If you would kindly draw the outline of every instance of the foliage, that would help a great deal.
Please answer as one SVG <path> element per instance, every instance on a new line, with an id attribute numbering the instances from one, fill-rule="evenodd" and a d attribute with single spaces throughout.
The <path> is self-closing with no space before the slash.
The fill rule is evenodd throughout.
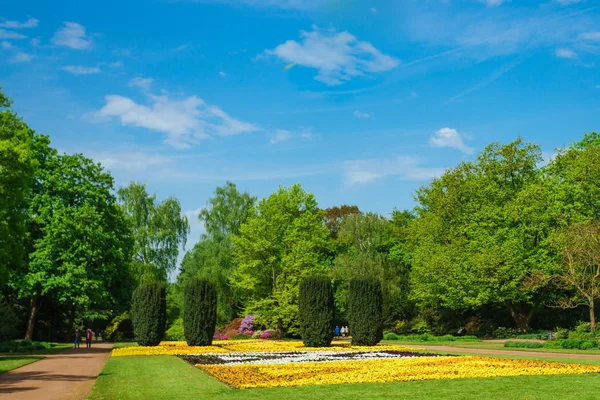
<path id="1" fill-rule="evenodd" d="M 299 306 L 300 328 L 301 336 L 306 347 L 326 347 L 330 345 L 334 335 L 334 310 L 333 291 L 329 277 L 324 276 L 312 276 L 304 278 L 300 285 L 299 296 Z"/>
<path id="2" fill-rule="evenodd" d="M 498 327 L 498 328 L 494 330 L 493 337 L 500 339 L 516 338 L 520 333 L 520 330 L 514 328 Z"/>
<path id="3" fill-rule="evenodd" d="M 399 340 L 399 336 L 396 334 L 392 332 L 388 332 L 384 334 L 384 340 Z"/>
<path id="4" fill-rule="evenodd" d="M 129 312 L 125 312 L 121 314 L 113 318 L 113 319 L 109 325 L 105 330 L 106 336 L 109 340 L 114 341 L 119 341 L 125 339 L 130 339 L 134 338 L 133 330 L 133 326 L 131 321 L 131 317 Z"/>
<path id="5" fill-rule="evenodd" d="M 247 332 L 251 332 L 255 329 L 253 324 L 255 319 L 254 315 L 249 314 L 244 317 L 240 324 L 239 333 L 243 334 Z M 249 334 L 252 335 L 252 333 Z"/>
<path id="6" fill-rule="evenodd" d="M 504 347 L 511 348 L 540 348 L 544 347 L 544 343 L 538 342 L 522 342 L 508 341 L 504 343 Z"/>
<path id="7" fill-rule="evenodd" d="M 349 327 L 352 338 L 352 344 L 360 346 L 372 346 L 378 343 L 383 337 L 382 314 L 382 296 L 381 285 L 378 280 L 371 278 L 356 278 L 350 281 L 348 307 Z"/>
<path id="8" fill-rule="evenodd" d="M 0 353 L 33 353 L 40 350 L 49 349 L 56 345 L 46 342 L 42 342 L 27 340 L 11 340 L 9 341 L 4 341 L 0 342 Z"/>
<path id="9" fill-rule="evenodd" d="M 19 333 L 16 326 L 19 326 L 19 320 L 17 316 L 11 307 L 5 302 L 0 300 L 0 342 L 2 342 L 13 339 L 17 337 Z"/>
<path id="10" fill-rule="evenodd" d="M 555 222 L 553 215 L 547 212 L 551 190 L 544 182 L 538 166 L 542 160 L 540 147 L 519 139 L 506 145 L 495 143 L 487 146 L 474 162 L 464 162 L 417 191 L 417 217 L 411 226 L 411 238 L 415 246 L 412 258 L 411 282 L 413 298 L 422 306 L 445 307 L 456 310 L 469 310 L 485 305 L 502 305 L 509 309 L 519 329 L 527 331 L 535 307 L 541 303 L 548 283 L 543 277 L 551 275 L 556 265 L 549 249 L 548 237 Z"/>
<path id="11" fill-rule="evenodd" d="M 176 267 L 179 246 L 184 247 L 186 242 L 189 229 L 187 218 L 182 215 L 180 203 L 175 197 L 171 197 L 161 202 L 157 202 L 155 195 L 149 195 L 144 184 L 132 182 L 128 187 L 118 189 L 118 195 L 122 209 L 127 216 L 127 220 L 132 232 L 134 242 L 132 267 L 137 280 L 142 283 L 156 281 L 166 282 L 169 273 L 173 272 Z"/>
<path id="12" fill-rule="evenodd" d="M 7 280 L 9 268 L 22 267 L 25 255 L 26 221 L 27 198 L 33 183 L 35 159 L 34 154 L 34 140 L 35 132 L 9 108 L 12 102 L 3 92 L 0 86 L 0 288 L 3 288 Z"/>
<path id="13" fill-rule="evenodd" d="M 345 205 L 330 207 L 324 210 L 325 225 L 330 232 L 332 239 L 336 239 L 339 231 L 345 218 L 352 215 L 362 214 L 357 205 L 352 205 L 352 206 L 344 204 Z"/>
<path id="14" fill-rule="evenodd" d="M 235 295 L 229 279 L 235 268 L 232 257 L 232 243 L 231 236 L 239 234 L 240 227 L 253 213 L 253 207 L 256 199 L 246 192 L 241 193 L 233 183 L 227 182 L 224 186 L 216 188 L 214 196 L 208 200 L 207 206 L 201 210 L 198 216 L 199 220 L 204 222 L 206 232 L 192 250 L 186 253 L 181 266 L 181 273 L 178 277 L 179 284 L 183 286 L 188 279 L 195 276 L 205 278 L 214 282 L 219 296 L 217 310 L 219 324 L 224 324 L 236 317 L 241 308 L 239 296 Z"/>
<path id="15" fill-rule="evenodd" d="M 329 269 L 328 253 L 330 249 L 330 239 L 328 230 L 323 224 L 323 214 L 317 207 L 317 203 L 313 195 L 305 192 L 300 185 L 294 185 L 288 188 L 281 188 L 270 196 L 260 201 L 256 209 L 256 214 L 248 219 L 240 228 L 240 235 L 233 237 L 233 254 L 237 267 L 230 282 L 245 304 L 245 312 L 260 315 L 259 322 L 267 327 L 278 329 L 292 335 L 299 334 L 298 311 L 298 295 L 300 281 L 304 276 L 327 273 Z"/>
<path id="16" fill-rule="evenodd" d="M 142 346 L 157 346 L 164 337 L 166 326 L 166 297 L 164 284 L 156 283 L 150 283 L 142 284 L 134 291 L 132 299 L 132 319 L 135 337 L 136 341 Z"/>
<path id="17" fill-rule="evenodd" d="M 216 286 L 207 280 L 199 278 L 192 278 L 187 283 L 184 290 L 184 332 L 188 345 L 193 346 L 207 346 L 211 345 L 216 324 L 217 300 Z"/>
<path id="18" fill-rule="evenodd" d="M 186 340 L 184 332 L 184 325 L 183 318 L 179 318 L 172 322 L 170 327 L 166 330 L 164 339 L 171 341 L 184 341 Z"/>
<path id="19" fill-rule="evenodd" d="M 598 341 L 594 340 L 576 339 L 557 339 L 557 340 L 545 342 L 544 347 L 549 348 L 574 349 L 583 350 L 598 349 Z"/>

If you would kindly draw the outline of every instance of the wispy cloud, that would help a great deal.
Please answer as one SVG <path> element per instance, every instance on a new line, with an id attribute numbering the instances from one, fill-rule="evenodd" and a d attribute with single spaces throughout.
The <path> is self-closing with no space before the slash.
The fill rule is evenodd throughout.
<path id="1" fill-rule="evenodd" d="M 171 162 L 170 158 L 164 155 L 139 152 L 92 152 L 86 154 L 101 163 L 103 167 L 112 171 L 116 170 L 135 171 L 144 171 L 151 167 L 165 165 Z"/>
<path id="2" fill-rule="evenodd" d="M 451 98 L 446 102 L 450 103 L 453 102 L 475 91 L 492 83 L 514 68 L 521 63 L 524 59 L 519 58 L 502 66 L 491 74 L 479 82 L 475 85 L 459 93 Z"/>
<path id="3" fill-rule="evenodd" d="M 128 86 L 133 87 L 137 87 L 143 90 L 148 91 L 149 91 L 154 79 L 150 78 L 137 77 L 132 79 L 128 82 Z"/>
<path id="4" fill-rule="evenodd" d="M 301 31 L 301 42 L 289 40 L 271 50 L 266 50 L 264 54 L 276 56 L 285 62 L 316 69 L 318 73 L 314 78 L 329 85 L 337 85 L 349 80 L 354 77 L 391 70 L 399 64 L 399 60 L 391 56 L 382 53 L 368 42 L 360 41 L 354 36 L 347 32 L 321 31 L 316 29 L 311 32 Z"/>
<path id="5" fill-rule="evenodd" d="M 1 42 L 0 43 L 0 47 L 5 50 L 13 49 L 14 47 L 15 46 L 11 43 L 7 41 L 3 41 Z"/>
<path id="6" fill-rule="evenodd" d="M 24 22 L 22 22 L 7 20 L 0 22 L 0 28 L 16 29 L 31 28 L 38 26 L 39 22 L 40 21 L 34 18 L 30 18 Z"/>
<path id="7" fill-rule="evenodd" d="M 86 28 L 80 24 L 75 22 L 63 22 L 64 26 L 57 30 L 51 39 L 52 43 L 58 46 L 64 46 L 72 49 L 83 50 L 91 48 L 92 44 L 92 40 L 86 33 Z"/>
<path id="8" fill-rule="evenodd" d="M 78 75 L 83 75 L 96 74 L 100 72 L 100 68 L 96 67 L 89 67 L 81 66 L 69 65 L 61 68 L 62 70 Z"/>
<path id="9" fill-rule="evenodd" d="M 475 149 L 464 144 L 462 136 L 456 129 L 446 127 L 440 129 L 433 134 L 430 138 L 429 142 L 432 146 L 437 147 L 445 147 L 457 149 L 464 153 L 468 154 L 472 154 L 475 150 Z"/>
<path id="10" fill-rule="evenodd" d="M 501 5 L 510 1 L 511 0 L 478 0 L 479 2 L 484 4 L 488 6 L 489 7 L 496 7 Z"/>
<path id="11" fill-rule="evenodd" d="M 346 161 L 344 164 L 344 182 L 348 186 L 371 183 L 387 177 L 393 177 L 404 180 L 412 180 L 419 181 L 428 180 L 443 174 L 445 168 L 423 167 L 420 159 L 412 156 L 399 156 L 392 159 L 380 159 L 358 160 Z"/>
<path id="12" fill-rule="evenodd" d="M 245 6 L 265 8 L 278 8 L 285 9 L 308 10 L 317 8 L 326 3 L 327 0 L 173 0 L 176 1 L 194 3 L 217 3 L 235 6 Z"/>
<path id="13" fill-rule="evenodd" d="M 292 136 L 291 132 L 287 130 L 278 129 L 271 137 L 269 141 L 269 144 L 274 144 L 282 142 L 289 140 Z"/>
<path id="14" fill-rule="evenodd" d="M 219 75 L 223 78 L 227 77 L 227 74 L 223 71 L 221 71 L 220 70 Z"/>
<path id="15" fill-rule="evenodd" d="M 592 41 L 596 41 L 600 42 L 600 31 L 589 31 L 591 32 L 586 32 L 581 34 L 580 37 L 584 40 Z"/>
<path id="16" fill-rule="evenodd" d="M 4 29 L 0 29 L 0 39 L 15 40 L 25 39 L 27 36 L 24 35 L 16 32 L 9 31 Z"/>
<path id="17" fill-rule="evenodd" d="M 27 62 L 31 61 L 34 57 L 34 56 L 28 53 L 22 51 L 18 51 L 10 60 L 17 63 Z"/>
<path id="18" fill-rule="evenodd" d="M 577 58 L 577 56 L 576 52 L 570 49 L 564 48 L 560 48 L 555 50 L 555 53 L 556 57 L 560 58 L 573 59 Z"/>
<path id="19" fill-rule="evenodd" d="M 359 111 L 360 110 L 355 110 L 353 113 L 353 114 L 356 118 L 367 119 L 371 117 L 372 116 L 368 113 Z"/>
<path id="20" fill-rule="evenodd" d="M 569 5 L 581 3 L 581 2 L 585 0 L 555 0 L 556 3 L 563 5 Z"/>
<path id="21" fill-rule="evenodd" d="M 209 105 L 203 100 L 196 96 L 190 96 L 181 100 L 173 100 L 166 95 L 158 96 L 146 92 L 147 104 L 139 104 L 130 98 L 118 95 L 105 95 L 105 105 L 95 114 L 100 117 L 110 117 L 117 118 L 123 126 L 130 126 L 144 128 L 163 133 L 167 135 L 166 143 L 177 148 L 186 148 L 202 139 L 216 135 L 223 136 L 233 135 L 255 131 L 259 129 L 256 125 L 235 119 L 230 116 L 217 106 Z"/>

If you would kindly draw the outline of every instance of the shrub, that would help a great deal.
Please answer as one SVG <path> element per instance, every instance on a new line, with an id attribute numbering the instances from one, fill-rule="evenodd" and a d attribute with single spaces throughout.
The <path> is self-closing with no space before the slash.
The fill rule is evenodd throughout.
<path id="1" fill-rule="evenodd" d="M 387 340 L 398 340 L 401 338 L 398 335 L 392 332 L 389 332 L 384 334 L 384 339 Z"/>
<path id="2" fill-rule="evenodd" d="M 256 339 L 261 338 L 261 336 L 263 333 L 264 332 L 260 330 L 256 330 L 256 332 L 255 330 L 252 336 L 252 338 Z"/>
<path id="3" fill-rule="evenodd" d="M 240 334 L 245 334 L 243 333 L 249 334 L 246 332 L 252 332 L 254 329 L 253 323 L 255 319 L 255 316 L 250 314 L 245 316 L 243 320 L 241 321 L 239 331 Z M 253 333 L 249 333 L 250 335 Z"/>
<path id="4" fill-rule="evenodd" d="M 598 343 L 594 340 L 567 339 L 564 340 L 558 341 L 562 349 L 583 349 L 583 350 L 587 349 L 598 348 Z"/>
<path id="5" fill-rule="evenodd" d="M 184 341 L 185 339 L 183 323 L 183 318 L 177 318 L 170 327 L 166 330 L 164 338 L 165 340 L 176 341 Z"/>
<path id="6" fill-rule="evenodd" d="M 222 332 L 222 333 L 228 336 L 232 336 L 238 334 L 240 330 L 242 321 L 243 321 L 243 318 L 236 318 L 232 320 L 232 322 L 225 326 L 225 327 Z"/>
<path id="7" fill-rule="evenodd" d="M 151 283 L 149 284 L 144 284 L 135 289 L 132 299 L 132 319 L 135 338 L 138 343 L 143 346 L 157 346 L 164 337 L 166 321 L 166 308 L 165 285 L 158 283 Z"/>
<path id="8" fill-rule="evenodd" d="M 334 305 L 333 290 L 329 278 L 323 276 L 305 277 L 300 285 L 299 292 L 299 309 L 300 331 L 304 345 L 308 347 L 326 347 L 330 345 L 334 335 Z"/>
<path id="9" fill-rule="evenodd" d="M 524 342 L 509 341 L 505 342 L 504 347 L 511 348 L 540 348 L 544 347 L 544 344 L 539 342 Z"/>
<path id="10" fill-rule="evenodd" d="M 418 334 L 429 334 L 430 332 L 426 322 L 422 320 L 417 320 L 414 324 L 411 329 L 411 333 Z"/>
<path id="11" fill-rule="evenodd" d="M 504 339 L 513 338 L 517 337 L 520 333 L 519 329 L 514 328 L 498 327 L 498 328 L 494 330 L 493 337 L 500 339 Z"/>
<path id="12" fill-rule="evenodd" d="M 399 320 L 391 330 L 394 333 L 402 335 L 406 335 L 406 334 L 410 333 L 410 326 L 409 322 L 405 320 L 401 320 L 400 322 Z"/>
<path id="13" fill-rule="evenodd" d="M 358 278 L 350 281 L 349 291 L 348 306 L 349 327 L 352 337 L 352 345 L 363 346 L 374 346 L 383 338 L 382 315 L 382 292 L 380 280 L 365 278 Z"/>
<path id="14" fill-rule="evenodd" d="M 110 340 L 115 341 L 119 341 L 123 339 L 132 339 L 134 338 L 132 321 L 130 313 L 126 312 L 120 315 L 116 316 L 111 322 L 109 326 L 105 329 L 106 337 Z"/>
<path id="15" fill-rule="evenodd" d="M 0 321 L 2 321 L 0 324 L 0 342 L 6 341 L 11 339 L 15 339 L 19 333 L 17 328 L 20 322 L 18 318 L 12 309 L 8 304 L 3 301 L 0 301 Z"/>
<path id="16" fill-rule="evenodd" d="M 262 339 L 281 339 L 281 337 L 282 337 L 280 332 L 276 330 L 272 330 L 268 329 L 269 330 L 265 330 L 259 337 Z"/>
<path id="17" fill-rule="evenodd" d="M 186 284 L 184 291 L 184 332 L 187 343 L 191 346 L 208 346 L 212 344 L 212 338 L 215 331 L 217 315 L 217 297 L 216 288 L 214 284 L 205 279 L 193 278 Z"/>
<path id="18" fill-rule="evenodd" d="M 565 328 L 556 327 L 554 331 L 553 336 L 556 339 L 567 339 L 569 335 L 569 330 Z"/>

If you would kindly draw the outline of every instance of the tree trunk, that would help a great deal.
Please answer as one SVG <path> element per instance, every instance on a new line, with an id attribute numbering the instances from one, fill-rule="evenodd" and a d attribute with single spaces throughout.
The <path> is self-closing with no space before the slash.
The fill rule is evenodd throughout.
<path id="1" fill-rule="evenodd" d="M 32 338 L 36 322 L 37 316 L 40 306 L 40 294 L 35 294 L 31 300 L 31 306 L 30 313 L 28 321 L 27 328 L 25 335 L 25 340 L 32 340 Z"/>
<path id="2" fill-rule="evenodd" d="M 512 304 L 514 303 L 507 303 L 507 306 L 511 315 L 513 318 L 518 329 L 524 333 L 529 332 L 529 325 L 534 312 L 535 308 L 524 303 Z"/>
<path id="3" fill-rule="evenodd" d="M 589 306 L 590 322 L 592 331 L 595 332 L 596 330 L 596 326 L 595 313 L 594 306 L 595 308 L 594 300 L 592 299 L 589 304 Z"/>

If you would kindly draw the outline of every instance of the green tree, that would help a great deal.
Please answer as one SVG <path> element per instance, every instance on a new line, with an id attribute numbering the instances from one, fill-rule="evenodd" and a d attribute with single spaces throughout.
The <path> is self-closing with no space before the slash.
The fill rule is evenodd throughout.
<path id="1" fill-rule="evenodd" d="M 344 204 L 345 205 L 330 207 L 324 210 L 325 220 L 325 225 L 329 230 L 332 238 L 336 239 L 339 231 L 345 218 L 351 215 L 361 214 L 358 206 L 354 205 L 352 206 Z"/>
<path id="2" fill-rule="evenodd" d="M 348 312 L 350 333 L 352 337 L 352 345 L 363 346 L 375 346 L 383 337 L 383 327 L 382 312 L 383 300 L 380 280 L 373 278 L 355 278 L 350 281 L 348 297 L 349 312 Z"/>
<path id="3" fill-rule="evenodd" d="M 26 243 L 26 220 L 27 198 L 33 182 L 34 166 L 34 131 L 10 109 L 11 100 L 5 96 L 0 86 L 0 289 L 4 286 L 7 280 L 9 268 L 18 268 L 23 266 Z"/>
<path id="4" fill-rule="evenodd" d="M 325 276 L 310 276 L 303 279 L 300 285 L 299 300 L 300 331 L 305 346 L 310 347 L 327 347 L 330 345 L 334 335 L 334 306 L 333 291 L 330 279 Z"/>
<path id="5" fill-rule="evenodd" d="M 163 338 L 166 327 L 166 293 L 164 283 L 154 282 L 140 285 L 133 293 L 132 300 L 132 310 L 131 314 L 135 338 L 138 343 L 143 346 L 157 346 Z"/>
<path id="6" fill-rule="evenodd" d="M 231 283 L 244 302 L 246 312 L 259 315 L 259 321 L 271 328 L 276 328 L 293 335 L 299 334 L 298 309 L 298 294 L 300 281 L 305 276 L 328 273 L 330 268 L 328 256 L 331 245 L 329 232 L 323 223 L 323 213 L 317 207 L 317 203 L 313 195 L 305 192 L 299 184 L 286 188 L 282 187 L 275 193 L 259 202 L 255 215 L 242 224 L 239 236 L 233 236 L 234 254 L 234 261 L 237 267 L 231 279 Z"/>
<path id="7" fill-rule="evenodd" d="M 147 192 L 144 184 L 132 182 L 128 187 L 118 189 L 118 196 L 122 207 L 126 215 L 133 234 L 134 245 L 132 269 L 139 282 L 148 282 L 157 281 L 166 282 L 170 273 L 176 270 L 176 264 L 180 246 L 184 248 L 189 230 L 187 218 L 182 215 L 180 203 L 175 197 L 171 197 L 161 202 L 157 202 L 155 195 L 150 196 Z"/>
<path id="8" fill-rule="evenodd" d="M 408 283 L 408 275 L 404 264 L 389 256 L 394 243 L 392 224 L 385 217 L 373 213 L 349 215 L 343 222 L 338 234 L 338 240 L 340 251 L 334 261 L 334 276 L 337 280 L 336 297 L 337 308 L 344 314 L 347 308 L 349 282 L 355 278 L 374 278 L 383 282 L 384 304 L 384 319 L 387 326 L 391 325 L 405 314 Z"/>
<path id="9" fill-rule="evenodd" d="M 31 250 L 27 267 L 14 272 L 11 277 L 11 284 L 21 298 L 29 298 L 31 302 L 26 334 L 26 339 L 31 339 L 35 327 L 37 315 L 42 301 L 48 299 L 71 308 L 68 324 L 72 325 L 77 309 L 81 312 L 106 313 L 113 309 L 118 309 L 128 295 L 130 278 L 128 267 L 131 245 L 129 233 L 124 217 L 112 193 L 114 179 L 97 164 L 79 154 L 58 156 L 49 146 L 47 138 L 41 137 L 36 143 L 36 177 L 32 195 L 29 201 L 28 221 Z"/>
<path id="10" fill-rule="evenodd" d="M 415 300 L 422 306 L 445 307 L 455 310 L 469 310 L 485 305 L 503 305 L 509 310 L 518 328 L 527 331 L 535 307 L 541 305 L 547 288 L 546 281 L 539 276 L 551 275 L 556 267 L 555 259 L 549 250 L 549 236 L 556 222 L 546 210 L 550 202 L 550 192 L 538 167 L 541 161 L 541 152 L 538 146 L 518 140 L 506 145 L 492 144 L 479 154 L 475 162 L 463 162 L 418 191 L 417 219 L 410 226 L 415 246 L 412 258 L 411 283 Z"/>
<path id="11" fill-rule="evenodd" d="M 235 268 L 232 255 L 233 247 L 231 236 L 238 234 L 241 225 L 252 215 L 255 198 L 246 192 L 241 193 L 233 183 L 228 182 L 223 186 L 217 188 L 213 197 L 209 199 L 208 204 L 199 214 L 199 219 L 205 223 L 206 232 L 192 250 L 186 253 L 183 260 L 178 281 L 183 287 L 189 279 L 196 276 L 208 279 L 216 284 L 218 294 L 218 324 L 225 324 L 231 321 L 236 316 L 240 306 L 239 302 L 230 283 L 230 278 Z"/>
<path id="12" fill-rule="evenodd" d="M 186 284 L 184 294 L 184 332 L 188 345 L 193 346 L 207 346 L 211 345 L 216 326 L 217 308 L 217 294 L 215 285 L 211 282 L 205 279 L 201 279 L 196 277 L 189 280 Z"/>

